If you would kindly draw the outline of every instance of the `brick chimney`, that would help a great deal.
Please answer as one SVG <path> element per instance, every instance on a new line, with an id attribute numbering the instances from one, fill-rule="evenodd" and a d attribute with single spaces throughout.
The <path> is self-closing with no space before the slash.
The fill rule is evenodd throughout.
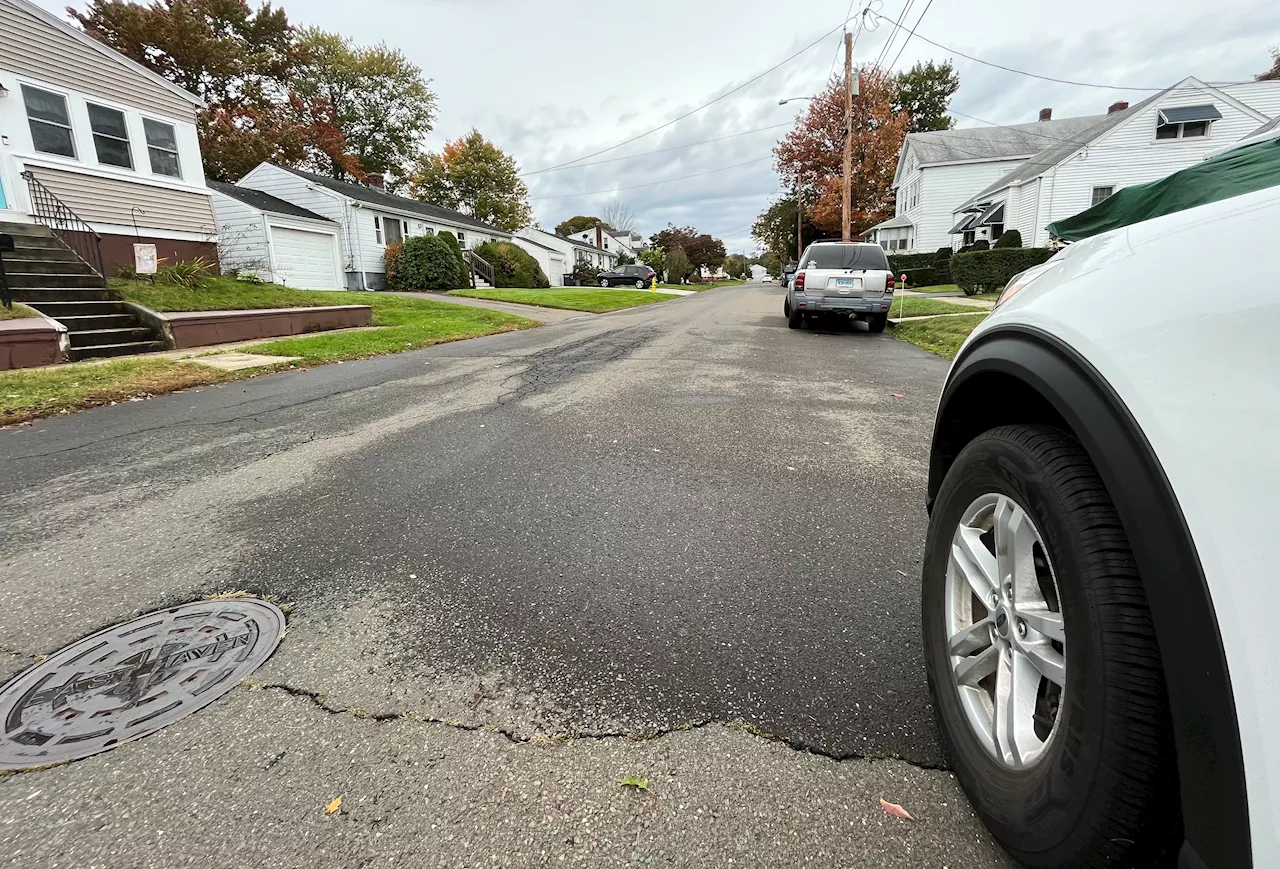
<path id="1" fill-rule="evenodd" d="M 604 249 L 603 238 L 603 231 L 600 225 L 597 225 L 595 229 L 596 231 L 596 241 L 595 246 L 599 249 Z"/>
<path id="2" fill-rule="evenodd" d="M 1039 113 L 1038 120 L 1042 122 L 1052 120 L 1052 108 L 1042 108 Z"/>
<path id="3" fill-rule="evenodd" d="M 381 173 L 373 173 L 366 176 L 366 179 L 368 186 L 381 190 L 385 190 L 385 175 Z"/>
<path id="4" fill-rule="evenodd" d="M 1126 110 L 1129 106 L 1129 102 L 1125 101 L 1118 101 L 1109 106 L 1107 114 L 1111 114 L 1120 111 Z"/>

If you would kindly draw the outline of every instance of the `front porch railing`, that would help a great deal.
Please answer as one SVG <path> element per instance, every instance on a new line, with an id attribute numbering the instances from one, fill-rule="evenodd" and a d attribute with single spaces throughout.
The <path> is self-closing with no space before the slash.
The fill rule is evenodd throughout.
<path id="1" fill-rule="evenodd" d="M 475 289 L 475 278 L 478 274 L 492 287 L 496 285 L 493 266 L 484 259 L 470 250 L 463 251 L 465 261 L 468 265 L 470 275 L 471 287 Z"/>
<path id="2" fill-rule="evenodd" d="M 20 173 L 27 183 L 33 210 L 33 216 L 38 223 L 45 226 L 83 261 L 91 267 L 100 277 L 105 275 L 101 246 L 101 236 L 28 170 Z"/>

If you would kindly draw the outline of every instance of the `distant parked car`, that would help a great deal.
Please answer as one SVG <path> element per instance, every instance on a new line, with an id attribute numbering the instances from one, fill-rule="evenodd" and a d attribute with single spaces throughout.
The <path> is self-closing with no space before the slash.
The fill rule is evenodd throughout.
<path id="1" fill-rule="evenodd" d="M 797 265 L 792 264 L 785 266 L 781 280 L 781 285 L 785 288 L 789 288 L 791 282 L 795 274 L 798 269 Z"/>
<path id="2" fill-rule="evenodd" d="M 884 332 L 894 291 L 894 281 L 885 253 L 879 245 L 867 243 L 815 242 L 804 251 L 784 304 L 784 313 L 791 329 L 801 329 L 804 318 L 830 314 L 837 314 L 867 321 L 870 332 Z"/>
<path id="3" fill-rule="evenodd" d="M 761 280 L 762 283 L 772 284 L 774 282 L 774 278 L 770 275 L 765 275 Z"/>
<path id="4" fill-rule="evenodd" d="M 602 272 L 599 276 L 599 286 L 604 287 L 627 285 L 632 285 L 639 289 L 649 288 L 655 276 L 654 269 L 644 265 L 630 265 L 616 268 L 610 271 Z"/>

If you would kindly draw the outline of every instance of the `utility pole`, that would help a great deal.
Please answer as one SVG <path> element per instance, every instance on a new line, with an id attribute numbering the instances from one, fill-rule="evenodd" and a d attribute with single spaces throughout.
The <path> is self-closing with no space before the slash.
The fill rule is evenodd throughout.
<path id="1" fill-rule="evenodd" d="M 797 251 L 796 262 L 798 267 L 799 265 L 801 256 L 803 252 L 802 235 L 802 212 L 803 204 L 801 191 L 797 188 Z"/>
<path id="2" fill-rule="evenodd" d="M 853 33 L 845 32 L 845 84 L 846 124 L 843 163 L 842 230 L 843 242 L 851 242 L 851 194 L 853 107 L 853 68 L 852 61 Z"/>

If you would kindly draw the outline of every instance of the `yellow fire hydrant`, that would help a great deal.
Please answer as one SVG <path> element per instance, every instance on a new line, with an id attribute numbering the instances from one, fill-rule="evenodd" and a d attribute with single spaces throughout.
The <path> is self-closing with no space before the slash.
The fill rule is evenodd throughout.
<path id="1" fill-rule="evenodd" d="M 657 287 L 657 279 L 656 274 L 651 278 L 651 292 L 656 293 Z"/>

